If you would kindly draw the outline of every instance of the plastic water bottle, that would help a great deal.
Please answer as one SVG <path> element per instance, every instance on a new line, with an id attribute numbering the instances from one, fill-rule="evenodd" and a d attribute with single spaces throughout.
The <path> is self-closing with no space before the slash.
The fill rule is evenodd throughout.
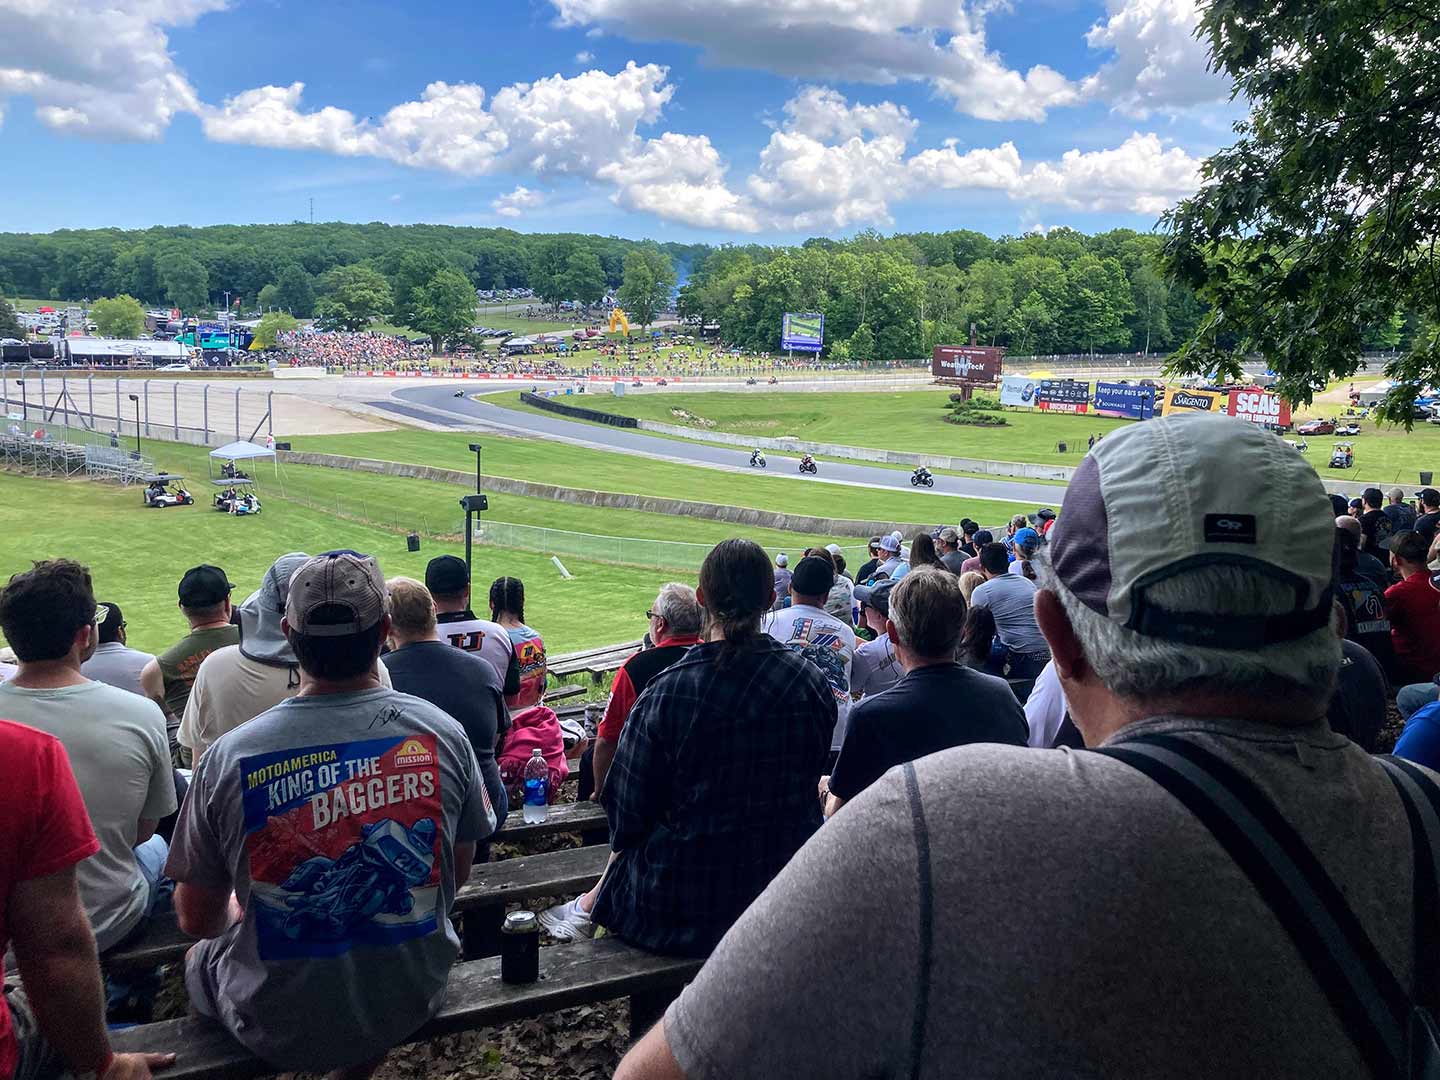
<path id="1" fill-rule="evenodd" d="M 548 802 L 549 768 L 540 749 L 535 747 L 524 771 L 524 795 L 523 820 L 527 823 L 544 823 L 548 816 Z"/>

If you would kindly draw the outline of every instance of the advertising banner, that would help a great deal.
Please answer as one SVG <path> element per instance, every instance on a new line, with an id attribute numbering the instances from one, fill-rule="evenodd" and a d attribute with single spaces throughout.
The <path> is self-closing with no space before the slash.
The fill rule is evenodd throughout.
<path id="1" fill-rule="evenodd" d="M 783 317 L 781 347 L 788 351 L 820 352 L 823 346 L 823 335 L 824 317 L 822 313 L 785 313 Z"/>
<path id="2" fill-rule="evenodd" d="M 1192 390 L 1172 387 L 1167 389 L 1164 400 L 1164 415 L 1169 416 L 1185 411 L 1195 411 L 1221 413 L 1225 412 L 1228 401 L 1227 395 L 1212 391 Z"/>
<path id="3" fill-rule="evenodd" d="M 1088 381 L 1078 381 L 1069 379 L 1058 380 L 1045 379 L 1040 381 L 1036 394 L 1036 407 L 1043 411 L 1082 414 L 1088 412 L 1090 399 L 1090 385 Z"/>
<path id="4" fill-rule="evenodd" d="M 1001 368 L 1004 349 L 996 347 L 968 346 L 934 346 L 932 358 L 932 373 L 934 377 L 974 384 L 993 384 L 1001 379 Z"/>
<path id="5" fill-rule="evenodd" d="M 1230 392 L 1225 412 L 1231 416 L 1254 423 L 1275 426 L 1288 426 L 1291 422 L 1291 411 L 1289 403 L 1275 394 L 1259 390 L 1236 390 Z"/>
<path id="6" fill-rule="evenodd" d="M 1000 404 L 1005 405 L 1033 408 L 1036 404 L 1035 397 L 1038 386 L 1037 381 L 1024 376 L 1003 376 L 1000 387 Z"/>
<path id="7" fill-rule="evenodd" d="M 1099 382 L 1096 386 L 1094 402 L 1095 411 L 1100 414 L 1122 418 L 1139 419 L 1149 419 L 1153 416 L 1155 392 L 1153 387 L 1115 383 Z"/>

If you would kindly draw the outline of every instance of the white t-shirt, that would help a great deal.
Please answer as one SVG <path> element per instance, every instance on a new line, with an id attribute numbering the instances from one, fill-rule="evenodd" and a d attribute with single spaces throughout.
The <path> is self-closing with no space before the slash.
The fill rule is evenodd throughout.
<path id="1" fill-rule="evenodd" d="M 854 657 L 852 668 L 851 692 L 867 696 L 872 696 L 891 688 L 904 674 L 887 633 L 881 634 L 872 641 L 860 642 Z"/>
<path id="2" fill-rule="evenodd" d="M 441 614 L 437 616 L 437 638 L 468 652 L 477 653 L 494 667 L 503 687 L 514 658 L 514 648 L 507 630 L 495 622 L 475 617 L 471 611 Z"/>
<path id="3" fill-rule="evenodd" d="M 838 716 L 831 749 L 838 750 L 842 743 L 851 705 L 850 688 L 853 661 L 856 650 L 856 639 L 852 628 L 823 610 L 807 605 L 796 605 L 768 613 L 765 620 L 765 631 L 779 642 L 798 652 L 818 668 L 829 683 L 836 700 Z"/>
<path id="4" fill-rule="evenodd" d="M 296 694 L 299 689 L 299 666 L 278 666 L 259 662 L 244 655 L 237 644 L 223 647 L 208 655 L 200 665 L 178 730 L 177 741 L 191 750 L 195 762 L 221 736 Z M 382 686 L 391 687 L 390 677 L 382 661 L 378 666 Z"/>
<path id="5" fill-rule="evenodd" d="M 54 735 L 64 745 L 101 850 L 76 866 L 79 891 L 101 952 L 120 942 L 136 926 L 145 913 L 150 893 L 132 852 L 140 820 L 158 821 L 175 811 L 177 804 L 164 715 L 153 701 L 93 680 L 76 686 L 42 690 L 17 688 L 11 683 L 0 684 L 0 716 Z"/>
<path id="6" fill-rule="evenodd" d="M 1042 668 L 1026 701 L 1024 709 L 1029 730 L 1029 746 L 1046 750 L 1052 747 L 1069 707 L 1052 659 Z"/>

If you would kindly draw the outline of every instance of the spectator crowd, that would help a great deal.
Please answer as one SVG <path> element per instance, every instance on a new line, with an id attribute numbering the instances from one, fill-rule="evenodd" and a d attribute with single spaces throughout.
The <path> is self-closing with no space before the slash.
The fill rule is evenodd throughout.
<path id="1" fill-rule="evenodd" d="M 1202 415 L 1152 420 L 1096 442 L 1054 512 L 871 537 L 867 561 L 852 569 L 833 544 L 772 556 L 750 540 L 724 540 L 706 556 L 695 584 L 665 583 L 645 612 L 646 645 L 619 668 L 598 726 L 575 739 L 546 700 L 550 662 L 518 578 L 495 578 L 477 615 L 466 562 L 439 555 L 421 579 L 384 577 L 375 558 L 351 551 L 282 554 L 241 603 L 224 568 L 199 564 L 178 579 L 174 644 L 154 656 L 129 647 L 124 612 L 70 559 L 39 561 L 0 589 L 0 628 L 18 663 L 1 684 L 0 950 L 14 949 L 0 1016 L 0 1077 L 140 1080 L 181 1054 L 112 1054 L 105 1024 L 148 1019 L 159 977 L 103 977 L 95 958 L 138 940 L 162 911 L 198 940 L 183 964 L 188 1003 L 271 1067 L 363 1079 L 440 1009 L 461 943 L 448 917 L 457 893 L 525 794 L 526 763 L 543 759 L 552 800 L 580 750 L 579 793 L 606 811 L 609 861 L 596 886 L 539 914 L 557 948 L 603 931 L 641 950 L 705 960 L 699 974 L 618 1067 L 625 1080 L 738 1076 L 1416 1076 L 1436 1014 L 1440 786 L 1440 492 L 1364 491 L 1358 517 L 1280 439 L 1240 420 Z M 1392 758 L 1374 755 L 1392 700 L 1408 719 Z"/>
<path id="2" fill-rule="evenodd" d="M 303 330 L 282 332 L 276 335 L 276 346 L 290 365 L 301 367 L 320 367 L 350 371 L 397 369 L 429 359 L 432 350 L 428 341 L 412 341 L 403 337 L 371 331 L 321 331 Z"/>

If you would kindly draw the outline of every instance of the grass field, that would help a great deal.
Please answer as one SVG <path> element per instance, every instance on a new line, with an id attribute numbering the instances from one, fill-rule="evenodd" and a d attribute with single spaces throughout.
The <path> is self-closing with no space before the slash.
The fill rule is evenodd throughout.
<path id="1" fill-rule="evenodd" d="M 897 491 L 866 489 L 788 478 L 729 472 L 558 443 L 487 435 L 481 438 L 485 473 L 564 486 L 650 495 L 828 517 L 907 521 L 959 521 L 964 515 L 988 522 L 1004 520 L 1016 511 L 1016 504 L 918 493 L 898 489 L 905 477 L 896 476 Z M 297 436 L 291 441 L 296 449 L 465 469 L 473 468 L 474 457 L 466 448 L 476 435 L 406 430 L 355 435 Z"/>
<path id="2" fill-rule="evenodd" d="M 72 557 L 92 567 L 98 599 L 122 605 L 133 646 L 152 652 L 167 646 L 183 633 L 184 622 L 176 607 L 176 586 L 185 569 L 205 561 L 222 566 L 236 586 L 236 602 L 252 592 L 275 557 L 287 551 L 315 552 L 346 547 L 376 555 L 385 574 L 422 577 L 426 561 L 447 551 L 463 555 L 463 543 L 424 543 L 421 553 L 407 553 L 403 536 L 279 500 L 271 500 L 262 515 L 236 519 L 203 506 L 158 510 L 142 508 L 139 491 L 80 481 L 44 480 L 0 474 L 0 581 L 39 558 Z M 645 631 L 644 613 L 661 582 L 686 579 L 686 574 L 566 560 L 574 578 L 564 582 L 546 557 L 530 553 L 477 547 L 474 574 L 482 592 L 497 575 L 518 576 L 527 583 L 526 619 L 544 635 L 552 652 L 564 652 L 636 638 Z"/>
<path id="3" fill-rule="evenodd" d="M 945 424 L 940 418 L 949 391 L 910 391 L 890 393 L 765 393 L 762 407 L 753 393 L 658 393 L 624 396 L 594 395 L 585 402 L 589 408 L 665 423 L 693 427 L 696 439 L 703 441 L 708 430 L 767 437 L 792 436 L 817 441 L 1020 462 L 1076 464 L 1090 434 L 1109 433 L 1133 421 L 1012 410 L 1006 414 L 1009 426 L 996 429 Z M 1346 440 L 1355 444 L 1356 468 L 1336 471 L 1327 467 L 1334 436 L 1311 437 L 1306 457 L 1322 476 L 1331 479 L 1417 484 L 1420 470 L 1440 473 L 1440 425 L 1418 424 L 1411 430 L 1362 421 L 1362 435 Z M 1337 407 L 1320 405 L 1297 411 L 1297 418 L 1335 415 Z M 1062 456 L 1054 448 L 1060 440 L 1068 443 L 1070 451 Z M 690 422 L 674 415 L 673 409 L 690 413 Z M 715 421 L 713 427 L 699 425 L 698 419 Z"/>

